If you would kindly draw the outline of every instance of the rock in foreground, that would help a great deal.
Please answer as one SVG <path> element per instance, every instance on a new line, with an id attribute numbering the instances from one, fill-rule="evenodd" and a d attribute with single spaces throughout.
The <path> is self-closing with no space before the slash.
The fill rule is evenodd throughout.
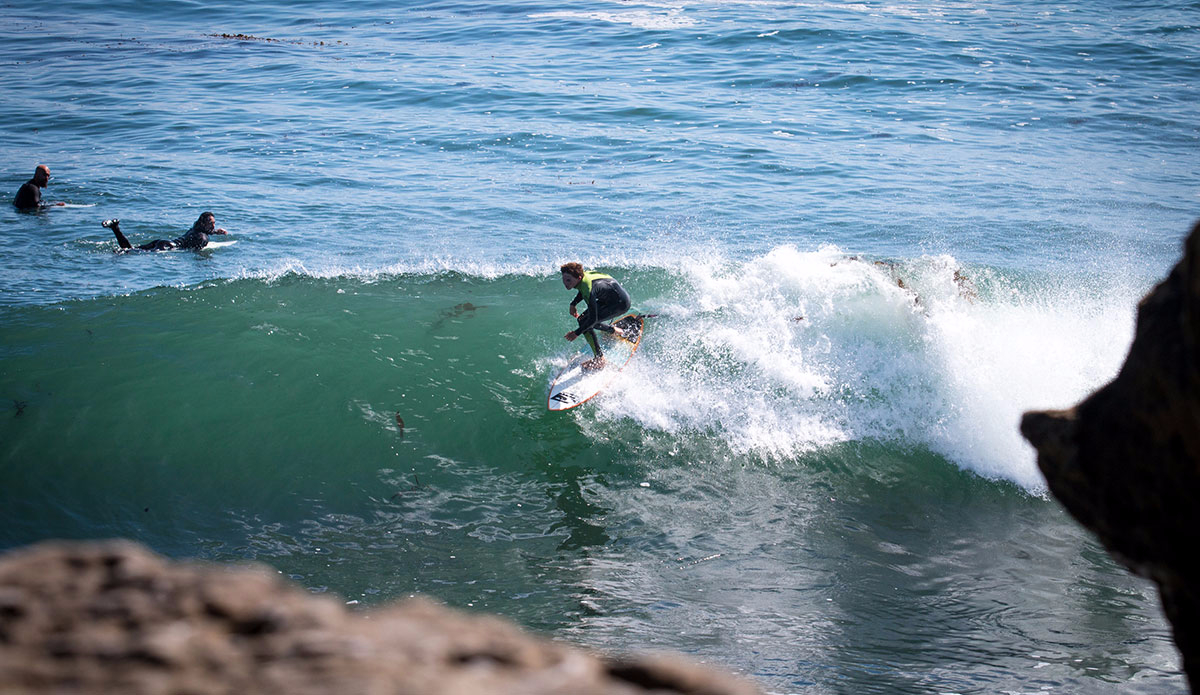
<path id="1" fill-rule="evenodd" d="M 264 567 L 233 568 L 172 563 L 129 542 L 42 544 L 0 556 L 0 691 L 6 693 L 189 693 L 376 695 L 394 694 L 499 694 L 628 695 L 648 692 L 717 695 L 747 695 L 760 692 L 750 683 L 671 657 L 661 656 L 616 660 L 531 636 L 501 619 L 460 614 L 425 600 L 411 600 L 363 613 L 351 612 L 335 599 L 311 595 Z"/>
<path id="2" fill-rule="evenodd" d="M 1200 514 L 1200 227 L 1197 223 L 1186 242 L 1182 261 L 1139 305 L 1135 336 L 1126 361 L 1116 379 L 1070 410 L 1026 413 L 1020 431 L 1038 449 L 1038 462 L 1051 491 L 1078 520 L 1095 532 L 1111 553 L 1137 573 L 1156 581 L 1193 692 L 1200 681 Z"/>

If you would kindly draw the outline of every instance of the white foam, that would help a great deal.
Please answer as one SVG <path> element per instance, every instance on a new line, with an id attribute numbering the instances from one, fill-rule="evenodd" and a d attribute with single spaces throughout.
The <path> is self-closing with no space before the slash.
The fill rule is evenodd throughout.
<path id="1" fill-rule="evenodd" d="M 530 18 L 567 19 L 575 19 L 622 24 L 628 24 L 636 28 L 651 30 L 666 30 L 690 27 L 694 25 L 695 21 L 684 15 L 679 8 L 668 8 L 661 12 L 642 10 L 633 10 L 621 12 L 583 11 L 559 11 L 531 14 Z"/>
<path id="2" fill-rule="evenodd" d="M 447 273 L 455 273 L 485 279 L 494 279 L 505 276 L 518 275 L 541 277 L 550 274 L 556 266 L 549 262 L 519 262 L 503 264 L 485 261 L 472 262 L 444 257 L 427 257 L 408 262 L 390 263 L 375 267 L 356 264 L 341 263 L 336 260 L 313 264 L 295 258 L 282 260 L 267 268 L 244 269 L 235 279 L 256 279 L 270 281 L 293 275 L 318 279 L 350 278 L 365 282 L 374 282 L 402 275 L 437 275 Z"/>
<path id="3" fill-rule="evenodd" d="M 1035 291 L 1009 291 L 990 301 L 971 304 L 937 303 L 930 311 L 926 333 L 930 357 L 939 368 L 939 390 L 950 406 L 943 428 L 933 433 L 931 445 L 937 450 L 981 475 L 1010 479 L 1028 490 L 1045 491 L 1045 482 L 1036 467 L 1034 451 L 1018 433 L 1021 414 L 1027 410 L 1069 407 L 1112 378 L 1118 370 L 1131 341 L 1136 297 L 1133 291 L 1100 297 L 1059 287 Z"/>
<path id="4" fill-rule="evenodd" d="M 633 377 L 619 382 L 597 409 L 602 417 L 632 417 L 644 427 L 676 434 L 692 432 L 719 437 L 736 452 L 788 458 L 840 442 L 874 440 L 930 448 L 959 466 L 985 477 L 1009 480 L 1036 494 L 1046 486 L 1036 467 L 1033 452 L 1017 431 L 1020 416 L 1025 410 L 1070 405 L 1115 375 L 1131 338 L 1136 293 L 1098 294 L 1064 286 L 1019 287 L 990 271 L 967 271 L 968 278 L 956 277 L 957 263 L 952 257 L 929 257 L 888 264 L 850 258 L 834 246 L 807 253 L 786 245 L 745 263 L 700 262 L 674 296 L 661 298 L 661 316 L 650 324 L 642 352 L 629 368 Z"/>

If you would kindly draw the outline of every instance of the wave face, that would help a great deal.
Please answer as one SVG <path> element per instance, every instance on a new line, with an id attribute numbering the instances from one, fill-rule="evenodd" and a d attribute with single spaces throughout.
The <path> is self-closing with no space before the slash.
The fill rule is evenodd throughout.
<path id="1" fill-rule="evenodd" d="M 544 408 L 549 379 L 578 347 L 564 342 L 569 296 L 555 275 L 478 275 L 450 272 L 247 278 L 6 311 L 0 390 L 12 409 L 0 417 L 0 470 L 5 517 L 0 546 L 53 538 L 133 537 L 171 555 L 269 562 L 308 587 L 371 603 L 422 591 L 462 607 L 503 613 L 529 626 L 597 646 L 677 648 L 746 670 L 782 692 L 788 683 L 848 678 L 873 689 L 979 679 L 1016 687 L 1031 652 L 1060 683 L 1093 683 L 1077 673 L 1079 649 L 1060 646 L 1064 633 L 1118 688 L 1179 683 L 1174 651 L 1150 586 L 1125 574 L 1045 494 L 1030 451 L 1012 432 L 1022 409 L 1071 401 L 1116 370 L 1133 318 L 1105 293 L 1084 294 L 935 256 L 896 263 L 782 246 L 748 262 L 698 261 L 679 267 L 613 267 L 650 321 L 641 349 L 617 384 L 587 406 L 559 415 Z M 976 655 L 989 665 L 984 676 L 934 668 L 919 677 L 906 670 L 929 654 Z M 749 653 L 733 646 L 746 638 L 760 645 Z"/>
<path id="2" fill-rule="evenodd" d="M 299 275 L 211 282 L 199 286 L 13 310 L 6 325 L 6 384 L 12 399 L 26 404 L 19 421 L 25 446 L 59 461 L 138 458 L 139 451 L 173 461 L 180 456 L 201 472 L 214 455 L 203 444 L 217 431 L 224 450 L 214 458 L 265 472 L 354 450 L 373 461 L 421 441 L 429 454 L 457 460 L 478 458 L 533 422 L 556 421 L 543 411 L 547 380 L 574 349 L 559 337 L 573 325 L 564 308 L 571 297 L 552 276 L 507 275 L 492 277 L 443 273 L 322 277 Z M 650 320 L 647 343 L 623 379 L 576 419 L 586 436 L 605 439 L 610 426 L 664 438 L 707 459 L 731 456 L 802 468 L 808 457 L 846 443 L 874 442 L 904 450 L 926 449 L 962 469 L 1043 495 L 1045 486 L 1015 425 L 1024 409 L 1070 404 L 1115 374 L 1132 331 L 1131 302 L 1024 283 L 987 269 L 967 270 L 947 256 L 894 263 L 849 256 L 832 247 L 806 253 L 786 245 L 748 262 L 713 261 L 674 268 L 614 268 Z M 532 435 L 507 444 L 515 466 L 542 446 Z M 260 434 L 265 417 L 274 436 L 266 447 Z M 57 434 L 69 427 L 80 436 L 65 441 Z M 463 438 L 463 419 L 479 439 Z"/>

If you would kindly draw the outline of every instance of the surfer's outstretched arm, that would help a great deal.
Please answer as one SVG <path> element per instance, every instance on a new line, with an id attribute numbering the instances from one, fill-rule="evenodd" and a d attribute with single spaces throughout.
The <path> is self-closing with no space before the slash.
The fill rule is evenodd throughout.
<path id="1" fill-rule="evenodd" d="M 102 222 L 102 226 L 110 229 L 114 234 L 120 248 L 128 250 L 133 248 L 132 245 L 119 229 L 119 219 L 110 219 Z"/>

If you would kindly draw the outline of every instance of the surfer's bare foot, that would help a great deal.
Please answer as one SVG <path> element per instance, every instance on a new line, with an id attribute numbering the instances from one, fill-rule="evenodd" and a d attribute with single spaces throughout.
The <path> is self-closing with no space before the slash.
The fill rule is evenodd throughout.
<path id="1" fill-rule="evenodd" d="M 586 370 L 599 370 L 604 368 L 606 362 L 604 357 L 596 357 L 582 363 L 582 368 Z"/>
<path id="2" fill-rule="evenodd" d="M 620 327 L 614 326 L 613 329 L 616 336 L 623 338 L 625 337 L 625 330 Z"/>

